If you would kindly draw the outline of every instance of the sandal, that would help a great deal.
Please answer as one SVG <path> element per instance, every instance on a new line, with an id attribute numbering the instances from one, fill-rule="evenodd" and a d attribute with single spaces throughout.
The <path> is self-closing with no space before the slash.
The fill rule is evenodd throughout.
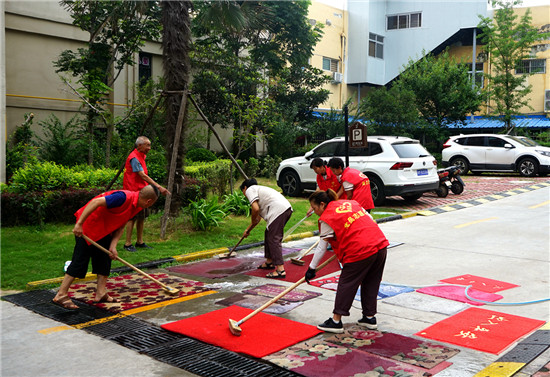
<path id="1" fill-rule="evenodd" d="M 285 270 L 279 271 L 280 270 L 276 270 L 266 275 L 267 278 L 282 279 L 286 278 L 286 274 Z"/>
<path id="2" fill-rule="evenodd" d="M 275 268 L 275 265 L 273 263 L 269 263 L 265 262 L 258 266 L 258 269 L 270 270 Z"/>
<path id="3" fill-rule="evenodd" d="M 63 296 L 62 298 L 57 300 L 53 299 L 52 298 L 52 303 L 61 307 L 65 309 L 71 310 L 75 310 L 80 308 L 72 301 L 68 295 L 67 296 Z"/>
<path id="4" fill-rule="evenodd" d="M 120 302 L 119 300 L 113 297 L 112 297 L 108 295 L 110 294 L 106 293 L 98 300 L 96 300 L 92 301 L 96 304 L 99 303 L 116 303 Z"/>

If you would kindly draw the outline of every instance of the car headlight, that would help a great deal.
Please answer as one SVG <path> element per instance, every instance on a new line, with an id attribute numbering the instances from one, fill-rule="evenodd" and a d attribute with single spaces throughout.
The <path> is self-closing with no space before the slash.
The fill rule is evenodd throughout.
<path id="1" fill-rule="evenodd" d="M 543 155 L 547 157 L 550 157 L 550 152 L 541 150 L 536 150 L 536 152 Z"/>

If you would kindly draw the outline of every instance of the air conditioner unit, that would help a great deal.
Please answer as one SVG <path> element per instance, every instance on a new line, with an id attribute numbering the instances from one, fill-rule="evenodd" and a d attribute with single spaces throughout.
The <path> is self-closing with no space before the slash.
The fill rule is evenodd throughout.
<path id="1" fill-rule="evenodd" d="M 332 82 L 335 83 L 341 83 L 343 78 L 343 74 L 338 72 L 333 72 Z"/>
<path id="2" fill-rule="evenodd" d="M 546 112 L 550 112 L 550 90 L 545 90 L 544 107 L 544 111 Z"/>

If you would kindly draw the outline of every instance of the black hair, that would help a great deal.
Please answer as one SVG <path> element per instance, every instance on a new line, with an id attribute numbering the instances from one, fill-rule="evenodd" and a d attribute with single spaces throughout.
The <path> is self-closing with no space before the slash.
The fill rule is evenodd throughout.
<path id="1" fill-rule="evenodd" d="M 316 157 L 318 158 L 314 158 L 310 164 L 310 168 L 312 169 L 315 167 L 322 167 L 327 165 L 326 160 L 325 162 L 322 158 Z"/>
<path id="2" fill-rule="evenodd" d="M 336 192 L 331 189 L 326 190 L 328 191 L 317 191 L 310 195 L 309 200 L 309 201 L 314 203 L 319 206 L 322 202 L 326 204 L 327 204 L 332 201 L 338 200 L 338 198 Z"/>
<path id="3" fill-rule="evenodd" d="M 328 163 L 329 168 L 339 168 L 344 169 L 344 162 L 341 158 L 337 157 L 334 157 L 330 159 Z"/>
<path id="4" fill-rule="evenodd" d="M 254 185 L 257 185 L 257 182 L 255 178 L 252 178 L 244 180 L 240 186 L 240 188 L 241 192 L 244 188 L 245 187 L 250 187 Z"/>

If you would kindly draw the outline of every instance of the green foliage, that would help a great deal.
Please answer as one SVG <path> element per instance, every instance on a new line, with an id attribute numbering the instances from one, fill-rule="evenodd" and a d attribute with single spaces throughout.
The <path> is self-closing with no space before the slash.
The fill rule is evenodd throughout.
<path id="1" fill-rule="evenodd" d="M 515 70 L 521 66 L 521 60 L 532 59 L 531 50 L 533 45 L 538 41 L 543 41 L 550 38 L 550 32 L 544 32 L 531 25 L 532 16 L 529 8 L 518 22 L 518 16 L 514 14 L 514 7 L 521 4 L 521 0 L 505 1 L 496 0 L 491 2 L 495 10 L 492 18 L 480 17 L 481 21 L 478 26 L 482 31 L 481 37 L 485 50 L 490 57 L 491 69 L 486 76 L 488 83 L 486 90 L 493 106 L 490 112 L 494 115 L 503 115 L 506 131 L 512 130 L 514 116 L 519 115 L 521 108 L 525 106 L 531 108 L 528 94 L 532 92 L 532 87 L 524 85 L 526 77 L 533 73 L 518 74 Z"/>
<path id="2" fill-rule="evenodd" d="M 187 165 L 185 168 L 185 174 L 193 178 L 206 181 L 213 192 L 219 195 L 223 195 L 228 192 L 230 181 L 230 174 L 231 160 L 225 159 L 220 159 L 210 162 L 196 162 L 191 165 Z"/>
<path id="3" fill-rule="evenodd" d="M 86 162 L 86 151 L 88 147 L 87 143 L 83 139 L 83 128 L 81 122 L 77 115 L 64 124 L 53 112 L 46 120 L 39 123 L 43 130 L 44 138 L 37 137 L 40 150 L 40 156 L 43 160 L 66 166 L 72 166 Z"/>
<path id="4" fill-rule="evenodd" d="M 36 163 L 38 156 L 38 149 L 34 144 L 32 140 L 35 135 L 31 128 L 33 123 L 34 113 L 26 113 L 24 116 L 24 122 L 19 126 L 15 130 L 6 143 L 6 175 L 8 182 L 16 170 L 22 168 L 28 163 Z"/>
<path id="5" fill-rule="evenodd" d="M 196 202 L 191 202 L 187 210 L 190 216 L 192 226 L 196 230 L 200 230 L 204 231 L 214 227 L 218 227 L 220 223 L 227 215 L 218 202 L 218 196 L 213 196 L 210 200 L 202 199 Z"/>
<path id="6" fill-rule="evenodd" d="M 147 154 L 146 165 L 147 165 L 148 175 L 155 181 L 161 184 L 166 181 L 167 177 L 167 172 L 166 168 L 167 164 L 166 157 L 165 153 L 161 146 L 155 146 L 155 149 L 151 149 Z"/>
<path id="7" fill-rule="evenodd" d="M 13 176 L 9 187 L 9 191 L 15 193 L 23 193 L 36 191 L 41 192 L 56 190 L 63 190 L 71 188 L 86 188 L 106 186 L 115 175 L 116 171 L 112 169 L 93 169 L 87 166 L 78 166 L 73 169 L 50 162 L 42 162 L 28 165 L 16 171 Z M 122 178 L 119 177 L 118 185 L 121 185 Z"/>
<path id="8" fill-rule="evenodd" d="M 243 195 L 241 191 L 237 190 L 231 194 L 223 195 L 223 205 L 222 207 L 224 212 L 229 213 L 236 215 L 249 216 L 251 208 L 248 199 Z"/>
<path id="9" fill-rule="evenodd" d="M 259 160 L 253 157 L 251 157 L 248 159 L 249 160 L 244 162 L 244 169 L 243 169 L 245 173 L 248 177 L 255 177 L 258 175 L 259 169 Z"/>
<path id="10" fill-rule="evenodd" d="M 194 148 L 189 150 L 186 154 L 186 158 L 191 161 L 194 162 L 208 162 L 215 161 L 217 158 L 215 154 L 211 151 L 205 148 Z"/>
<path id="11" fill-rule="evenodd" d="M 275 178 L 277 170 L 282 160 L 282 157 L 275 157 L 267 155 L 260 158 L 260 167 L 259 176 L 267 178 Z"/>

